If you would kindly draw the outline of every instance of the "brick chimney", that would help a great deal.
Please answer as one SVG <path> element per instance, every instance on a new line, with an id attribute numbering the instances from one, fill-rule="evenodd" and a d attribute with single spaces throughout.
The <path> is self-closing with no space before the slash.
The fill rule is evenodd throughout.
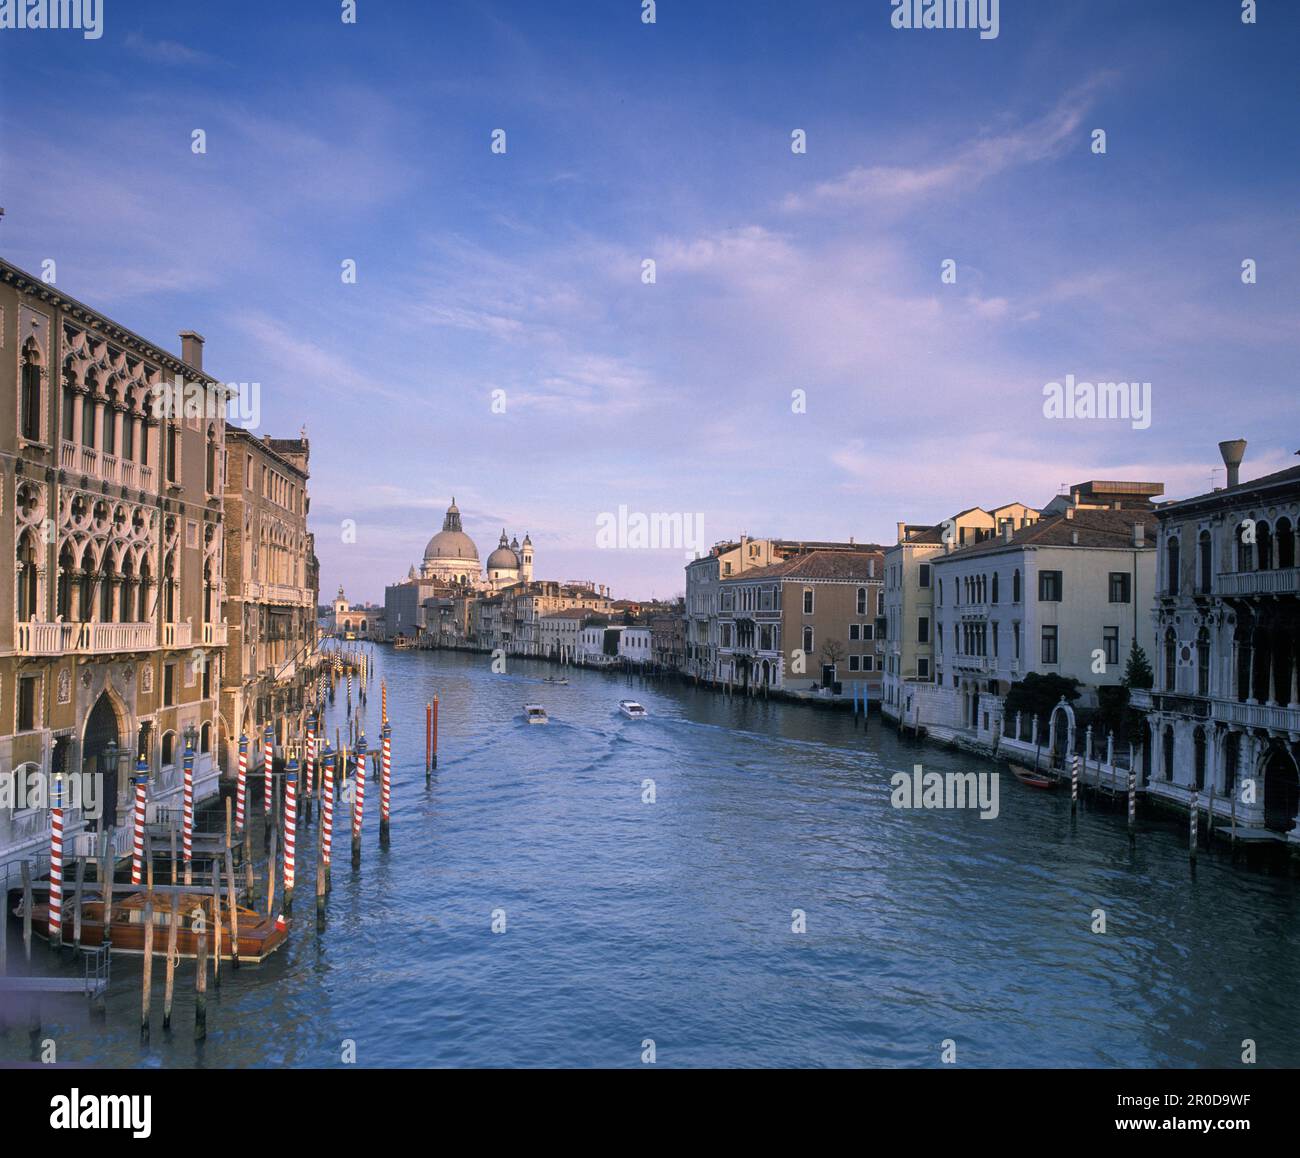
<path id="1" fill-rule="evenodd" d="M 181 360 L 196 370 L 203 371 L 203 354 L 204 338 L 193 330 L 180 331 L 181 345 Z"/>

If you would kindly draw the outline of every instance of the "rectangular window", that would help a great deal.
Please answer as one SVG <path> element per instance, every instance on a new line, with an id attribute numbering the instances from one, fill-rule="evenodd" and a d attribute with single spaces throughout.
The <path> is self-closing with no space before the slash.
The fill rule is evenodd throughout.
<path id="1" fill-rule="evenodd" d="M 175 664 L 165 664 L 163 672 L 163 706 L 170 706 L 174 705 L 175 691 Z"/>
<path id="2" fill-rule="evenodd" d="M 74 421 L 75 421 L 74 401 L 75 394 L 70 390 L 65 388 L 62 395 L 63 402 L 62 411 L 62 437 L 67 441 L 72 442 L 75 437 Z"/>
<path id="3" fill-rule="evenodd" d="M 870 672 L 874 671 L 875 661 L 874 655 L 866 655 L 862 657 L 862 670 L 865 672 Z"/>
<path id="4" fill-rule="evenodd" d="M 929 588 L 931 584 L 931 568 L 929 564 L 919 564 L 919 586 L 922 588 Z"/>
<path id="5" fill-rule="evenodd" d="M 919 657 L 917 660 L 917 671 L 918 679 L 927 680 L 930 678 L 930 661 L 928 657 Z"/>
<path id="6" fill-rule="evenodd" d="M 1103 641 L 1106 665 L 1119 665 L 1119 629 L 1116 625 L 1103 628 Z"/>
<path id="7" fill-rule="evenodd" d="M 94 437 L 96 405 L 89 396 L 83 400 L 81 439 L 82 445 L 89 447 L 94 447 L 95 443 Z"/>
<path id="8" fill-rule="evenodd" d="M 1058 628 L 1054 625 L 1045 625 L 1042 630 L 1041 662 L 1046 665 L 1055 665 L 1058 661 Z"/>
<path id="9" fill-rule="evenodd" d="M 1062 591 L 1063 585 L 1062 572 L 1055 570 L 1039 572 L 1039 601 L 1058 602 L 1062 600 Z"/>
<path id="10" fill-rule="evenodd" d="M 855 655 L 849 656 L 849 670 L 852 672 L 856 672 L 861 670 L 860 663 L 860 658 Z"/>
<path id="11" fill-rule="evenodd" d="M 803 592 L 803 614 L 813 614 L 814 610 L 814 593 L 812 588 L 805 588 Z"/>
<path id="12" fill-rule="evenodd" d="M 16 731 L 23 732 L 35 730 L 38 726 L 38 704 L 40 676 L 19 677 L 18 686 Z"/>
<path id="13" fill-rule="evenodd" d="M 930 642 L 930 624 L 929 617 L 918 617 L 917 624 L 917 637 L 918 643 L 924 644 Z"/>
<path id="14" fill-rule="evenodd" d="M 868 641 L 874 640 L 875 635 L 875 624 L 862 624 L 862 639 Z"/>
<path id="15" fill-rule="evenodd" d="M 867 599 L 868 597 L 866 588 L 859 588 L 857 592 L 857 598 L 856 613 L 860 616 L 864 616 L 868 614 L 867 605 Z"/>
<path id="16" fill-rule="evenodd" d="M 849 628 L 849 637 L 850 641 L 856 641 L 860 640 L 860 626 L 857 624 L 851 624 Z"/>
<path id="17" fill-rule="evenodd" d="M 1021 628 L 1019 623 L 1014 623 L 1013 629 L 1014 659 L 1019 660 L 1021 652 Z"/>
<path id="18" fill-rule="evenodd" d="M 1126 572 L 1111 572 L 1109 576 L 1109 603 L 1129 603 L 1131 599 L 1131 575 Z"/>

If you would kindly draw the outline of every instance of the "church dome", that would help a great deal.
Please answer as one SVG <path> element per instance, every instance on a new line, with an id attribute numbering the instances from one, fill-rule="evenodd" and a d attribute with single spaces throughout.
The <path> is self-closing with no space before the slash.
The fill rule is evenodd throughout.
<path id="1" fill-rule="evenodd" d="M 498 547 L 489 555 L 486 566 L 488 571 L 508 570 L 517 571 L 520 566 L 518 557 L 508 544 L 504 529 Z"/>
<path id="2" fill-rule="evenodd" d="M 461 526 L 460 513 L 453 497 L 452 504 L 447 510 L 442 529 L 429 540 L 424 553 L 425 562 L 445 560 L 457 561 L 461 560 L 474 562 L 476 571 L 479 556 L 475 545 L 468 535 L 464 533 Z"/>

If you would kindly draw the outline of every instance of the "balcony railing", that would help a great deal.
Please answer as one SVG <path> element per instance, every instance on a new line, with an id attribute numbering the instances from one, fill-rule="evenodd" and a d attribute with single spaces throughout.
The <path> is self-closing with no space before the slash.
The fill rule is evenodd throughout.
<path id="1" fill-rule="evenodd" d="M 17 653 L 27 655 L 52 655 L 68 653 L 94 654 L 148 650 L 157 648 L 157 630 L 153 623 L 29 623 L 15 624 L 15 649 Z"/>
<path id="2" fill-rule="evenodd" d="M 1215 580 L 1215 593 L 1224 596 L 1236 596 L 1294 594 L 1300 593 L 1300 568 L 1289 569 L 1219 573 Z"/>
<path id="3" fill-rule="evenodd" d="M 1216 720 L 1241 726 L 1263 728 L 1295 734 L 1300 732 L 1300 709 L 1274 705 L 1250 704 L 1233 701 L 1217 700 L 1213 702 L 1213 715 Z"/>
<path id="4" fill-rule="evenodd" d="M 150 491 L 154 489 L 155 474 L 153 467 L 101 453 L 95 449 L 63 440 L 60 447 L 60 464 L 62 468 L 80 474 L 91 476 L 132 489 Z"/>
<path id="5" fill-rule="evenodd" d="M 227 624 L 223 623 L 206 623 L 202 625 L 202 641 L 205 646 L 227 646 Z"/>
<path id="6" fill-rule="evenodd" d="M 162 647 L 167 648 L 191 648 L 193 639 L 193 626 L 190 621 L 176 623 L 163 623 L 162 628 Z"/>

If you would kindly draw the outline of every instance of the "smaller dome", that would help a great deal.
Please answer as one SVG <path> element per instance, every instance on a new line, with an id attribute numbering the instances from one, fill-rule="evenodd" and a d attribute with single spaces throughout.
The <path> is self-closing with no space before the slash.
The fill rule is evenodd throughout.
<path id="1" fill-rule="evenodd" d="M 503 529 L 498 547 L 488 557 L 486 567 L 489 572 L 505 570 L 517 571 L 520 566 L 519 559 L 508 543 L 506 533 Z"/>

